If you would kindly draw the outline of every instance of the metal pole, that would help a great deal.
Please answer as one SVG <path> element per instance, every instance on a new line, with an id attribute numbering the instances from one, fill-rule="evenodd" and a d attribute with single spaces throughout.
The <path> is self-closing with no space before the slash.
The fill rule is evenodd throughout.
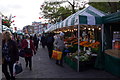
<path id="1" fill-rule="evenodd" d="M 77 62 L 78 60 L 77 64 L 78 63 L 77 71 L 79 72 L 79 59 L 80 47 L 79 42 L 80 44 L 80 25 L 78 25 L 78 57 Z"/>
<path id="2" fill-rule="evenodd" d="M 104 24 L 102 24 L 101 32 L 102 38 L 102 53 L 104 50 Z"/>

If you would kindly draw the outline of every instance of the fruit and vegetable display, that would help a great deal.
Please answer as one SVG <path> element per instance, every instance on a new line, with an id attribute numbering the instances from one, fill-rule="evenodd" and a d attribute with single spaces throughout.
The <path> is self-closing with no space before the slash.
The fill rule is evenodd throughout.
<path id="1" fill-rule="evenodd" d="M 91 32 L 90 30 L 88 34 L 85 30 L 84 32 L 83 30 L 82 35 L 80 35 L 80 39 L 78 44 L 78 37 L 73 36 L 69 37 L 66 37 L 64 40 L 65 45 L 67 49 L 68 51 L 69 49 L 69 53 L 67 53 L 65 60 L 69 65 L 75 67 L 74 65 L 76 64 L 77 67 L 77 63 L 79 59 L 79 61 L 80 65 L 84 65 L 84 66 L 88 64 L 90 64 L 95 62 L 95 59 L 93 60 L 92 61 L 93 57 L 96 58 L 98 52 L 100 47 L 100 42 L 95 40 L 94 38 L 95 38 L 93 34 L 91 34 L 92 30 Z M 80 52 L 78 52 L 78 45 L 79 43 Z M 93 65 L 95 64 L 91 64 Z"/>
<path id="2" fill-rule="evenodd" d="M 91 56 L 84 51 L 83 51 L 78 54 L 77 50 L 75 53 L 69 53 L 68 52 L 67 57 L 70 58 L 72 59 L 70 60 L 77 61 L 77 56 L 79 59 L 79 61 L 89 61 L 89 60 Z M 79 58 L 78 56 L 79 54 Z"/>
<path id="3" fill-rule="evenodd" d="M 96 41 L 92 43 L 93 42 L 85 41 L 80 41 L 79 46 L 80 44 L 80 49 L 84 47 L 86 47 L 90 48 L 95 51 L 97 52 L 98 51 L 100 46 L 100 42 Z M 72 38 L 67 38 L 64 40 L 65 42 L 66 47 L 71 49 L 71 50 L 75 49 L 74 50 L 75 53 L 78 48 L 78 45 L 77 47 L 78 43 L 77 38 L 74 38 L 70 37 Z"/>

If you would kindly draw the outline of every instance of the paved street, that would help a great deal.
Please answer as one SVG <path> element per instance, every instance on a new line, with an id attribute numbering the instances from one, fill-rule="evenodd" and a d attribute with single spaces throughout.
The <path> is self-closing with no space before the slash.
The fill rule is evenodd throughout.
<path id="1" fill-rule="evenodd" d="M 40 45 L 37 53 L 37 54 L 33 56 L 33 68 L 31 72 L 28 67 L 27 69 L 25 66 L 24 58 L 20 58 L 20 60 L 22 64 L 23 68 L 23 72 L 17 75 L 16 78 L 116 78 L 116 77 L 107 72 L 99 70 L 95 70 L 95 69 L 88 70 L 81 72 L 77 72 L 71 68 L 66 64 L 64 62 L 64 67 L 61 67 L 55 64 L 55 60 L 51 59 L 49 59 L 47 52 L 47 48 L 43 49 Z"/>
<path id="2" fill-rule="evenodd" d="M 112 75 L 107 72 L 99 70 L 93 70 L 95 69 L 88 70 L 81 72 L 77 72 L 71 68 L 66 64 L 64 62 L 64 67 L 61 67 L 55 64 L 55 60 L 51 59 L 53 60 L 49 59 L 47 52 L 47 48 L 43 49 L 40 45 L 37 53 L 37 54 L 33 56 L 33 69 L 32 71 L 28 70 L 30 69 L 25 67 L 25 63 L 23 58 L 20 58 L 20 60 L 22 64 L 23 68 L 23 72 L 16 76 L 18 77 L 15 78 L 114 78 L 116 77 Z"/>

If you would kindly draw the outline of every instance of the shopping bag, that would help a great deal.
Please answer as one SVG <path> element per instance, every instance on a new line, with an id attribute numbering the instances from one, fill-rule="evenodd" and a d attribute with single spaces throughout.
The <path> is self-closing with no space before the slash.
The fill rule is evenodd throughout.
<path id="1" fill-rule="evenodd" d="M 13 69 L 13 75 L 15 76 L 23 71 L 22 66 L 23 65 L 19 62 L 15 63 L 14 62 Z"/>
<path id="2" fill-rule="evenodd" d="M 61 60 L 62 56 L 62 52 L 61 51 L 57 51 L 57 60 Z"/>
<path id="3" fill-rule="evenodd" d="M 53 50 L 52 58 L 56 59 L 57 60 L 61 60 L 62 56 L 62 52 L 60 51 Z"/>
<path id="4" fill-rule="evenodd" d="M 52 57 L 53 59 L 57 59 L 57 51 L 55 50 L 53 50 Z"/>

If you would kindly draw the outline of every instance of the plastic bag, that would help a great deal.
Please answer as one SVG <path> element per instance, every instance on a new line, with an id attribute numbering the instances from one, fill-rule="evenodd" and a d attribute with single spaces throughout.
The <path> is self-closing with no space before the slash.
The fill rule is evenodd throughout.
<path id="1" fill-rule="evenodd" d="M 23 71 L 22 66 L 23 65 L 19 62 L 15 62 L 17 63 L 14 63 L 13 68 L 13 76 L 15 76 Z"/>
<path id="2" fill-rule="evenodd" d="M 62 52 L 61 51 L 57 51 L 58 57 L 57 55 L 57 60 L 61 60 L 62 56 Z"/>
<path id="3" fill-rule="evenodd" d="M 52 57 L 53 58 L 57 60 L 61 60 L 62 56 L 62 52 L 60 51 L 53 50 Z"/>
<path id="4" fill-rule="evenodd" d="M 53 49 L 52 58 L 57 59 L 57 52 L 58 51 L 54 50 Z"/>

